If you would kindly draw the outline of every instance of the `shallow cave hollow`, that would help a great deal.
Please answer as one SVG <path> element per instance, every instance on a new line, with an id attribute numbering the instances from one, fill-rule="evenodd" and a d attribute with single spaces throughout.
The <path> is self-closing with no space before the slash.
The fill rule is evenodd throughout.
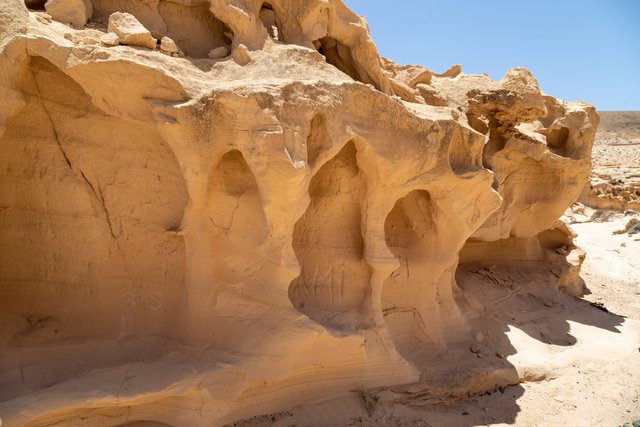
<path id="1" fill-rule="evenodd" d="M 371 324 L 370 305 L 371 292 L 370 281 L 372 270 L 364 258 L 364 240 L 362 232 L 362 212 L 360 198 L 365 190 L 365 184 L 357 162 L 357 151 L 354 142 L 350 140 L 335 157 L 325 163 L 312 178 L 309 187 L 310 202 L 306 211 L 294 226 L 293 248 L 301 266 L 300 274 L 289 286 L 289 299 L 298 310 L 326 326 L 355 328 L 364 328 Z"/>
<path id="2" fill-rule="evenodd" d="M 284 41 L 283 35 L 281 29 L 276 13 L 273 8 L 272 4 L 264 2 L 262 5 L 259 12 L 259 17 L 271 38 L 277 41 Z"/>

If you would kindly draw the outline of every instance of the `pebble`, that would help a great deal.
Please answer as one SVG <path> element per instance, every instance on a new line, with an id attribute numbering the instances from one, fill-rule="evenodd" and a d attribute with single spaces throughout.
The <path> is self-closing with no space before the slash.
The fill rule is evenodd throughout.
<path id="1" fill-rule="evenodd" d="M 245 66 L 251 62 L 251 58 L 249 54 L 248 50 L 246 46 L 241 44 L 234 49 L 232 53 L 232 57 L 238 65 Z"/>
<path id="2" fill-rule="evenodd" d="M 218 59 L 223 58 L 229 55 L 229 50 L 227 47 L 223 46 L 211 50 L 208 54 L 208 57 L 212 59 Z"/>
<path id="3" fill-rule="evenodd" d="M 100 41 L 104 44 L 108 46 L 115 46 L 119 45 L 119 37 L 116 33 L 112 32 L 107 33 L 102 36 L 101 35 Z"/>
<path id="4" fill-rule="evenodd" d="M 180 50 L 179 48 L 176 44 L 171 38 L 165 36 L 161 38 L 160 43 L 160 49 L 164 52 L 171 54 L 176 53 L 180 54 Z"/>

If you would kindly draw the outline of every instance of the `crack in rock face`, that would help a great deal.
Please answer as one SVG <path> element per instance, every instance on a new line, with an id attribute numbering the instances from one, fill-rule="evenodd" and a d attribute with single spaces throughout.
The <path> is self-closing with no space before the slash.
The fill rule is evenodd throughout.
<path id="1" fill-rule="evenodd" d="M 507 359 L 506 326 L 496 305 L 512 301 L 525 286 L 512 278 L 534 265 L 551 292 L 581 295 L 585 290 L 578 273 L 584 256 L 573 244 L 574 233 L 557 219 L 579 196 L 589 177 L 591 148 L 599 118 L 591 105 L 543 96 L 534 77 L 525 68 L 510 69 L 500 81 L 464 74 L 458 64 L 442 74 L 417 66 L 400 66 L 379 56 L 365 22 L 337 0 L 205 0 L 199 1 L 59 0 L 25 4 L 12 0 L 0 11 L 0 163 L 0 410 L 3 426 L 116 425 L 210 426 L 247 420 L 361 390 L 373 406 L 380 397 L 365 391 L 391 387 L 408 402 L 444 401 L 524 381 Z M 502 357 L 481 358 L 488 341 Z M 483 345 L 476 343 L 481 323 L 490 331 Z"/>

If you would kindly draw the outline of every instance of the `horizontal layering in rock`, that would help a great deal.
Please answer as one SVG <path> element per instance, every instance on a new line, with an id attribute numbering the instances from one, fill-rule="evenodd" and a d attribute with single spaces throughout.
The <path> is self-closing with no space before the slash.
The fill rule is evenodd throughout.
<path id="1" fill-rule="evenodd" d="M 556 220 L 579 195 L 589 175 L 591 147 L 598 118 L 590 104 L 561 101 L 543 94 L 527 69 L 513 68 L 500 81 L 462 73 L 458 65 L 440 75 L 418 66 L 399 66 L 379 57 L 365 22 L 337 0 L 150 0 L 51 0 L 26 6 L 20 0 L 5 0 L 0 11 L 0 276 L 0 413 L 4 425 L 120 425 L 145 419 L 177 426 L 210 426 L 372 387 L 412 383 L 445 391 L 451 374 L 458 380 L 453 392 L 468 393 L 520 380 L 505 360 L 481 374 L 457 366 L 453 350 L 473 336 L 473 325 L 483 314 L 483 305 L 455 282 L 461 264 L 539 263 L 554 274 L 554 286 L 576 295 L 583 291 L 577 272 L 583 256 L 571 243 L 572 233 Z"/>

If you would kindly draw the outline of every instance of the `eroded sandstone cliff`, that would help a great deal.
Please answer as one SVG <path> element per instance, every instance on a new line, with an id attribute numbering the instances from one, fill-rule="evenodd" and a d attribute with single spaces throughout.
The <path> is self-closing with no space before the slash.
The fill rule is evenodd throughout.
<path id="1" fill-rule="evenodd" d="M 591 147 L 598 119 L 593 106 L 544 96 L 528 70 L 513 68 L 499 81 L 462 73 L 459 66 L 439 75 L 421 67 L 401 67 L 379 57 L 364 21 L 337 0 L 160 0 L 141 2 L 122 0 L 52 0 L 27 7 L 19 0 L 4 0 L 0 12 L 0 223 L 0 415 L 5 426 L 118 425 L 147 420 L 177 426 L 219 425 L 246 417 L 375 387 L 410 383 L 407 389 L 455 397 L 525 380 L 503 357 L 488 362 L 467 349 L 486 313 L 482 298 L 460 285 L 466 275 L 493 276 L 496 264 L 525 272 L 533 268 L 551 288 L 577 295 L 583 291 L 578 273 L 583 254 L 572 245 L 572 232 L 556 220 L 579 195 L 589 175 Z"/>

